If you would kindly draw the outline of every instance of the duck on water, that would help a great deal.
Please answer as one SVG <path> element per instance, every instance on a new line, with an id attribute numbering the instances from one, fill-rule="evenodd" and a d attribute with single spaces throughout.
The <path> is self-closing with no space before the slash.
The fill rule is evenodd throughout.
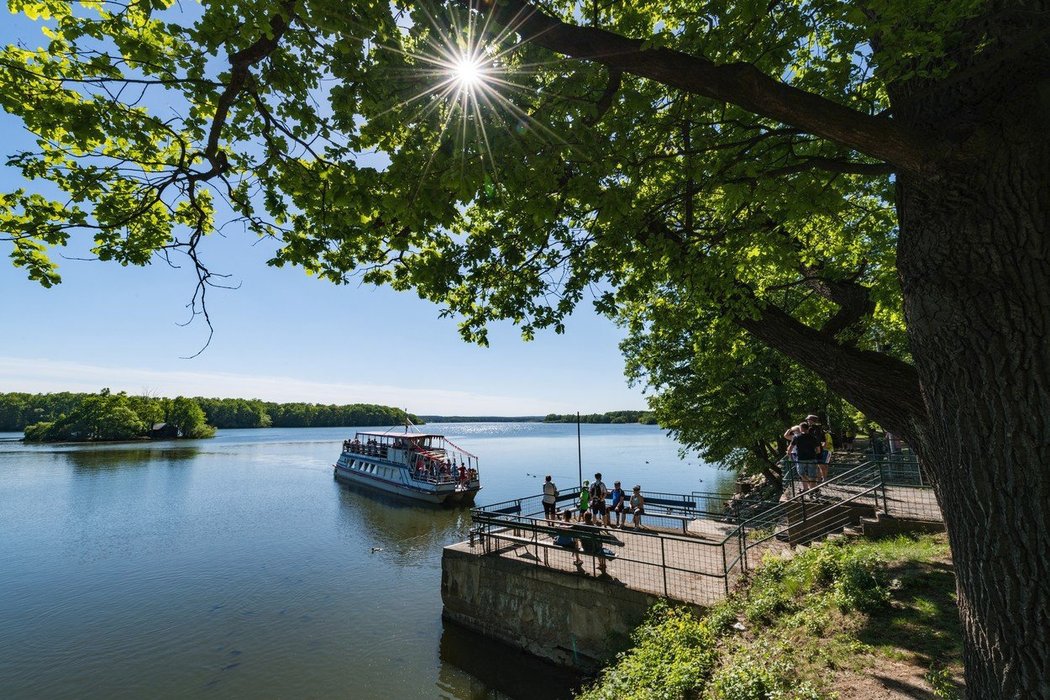
<path id="1" fill-rule="evenodd" d="M 334 474 L 337 479 L 424 502 L 447 505 L 471 505 L 480 487 L 477 457 L 438 434 L 387 431 L 383 432 L 356 432 L 354 439 L 343 441 L 343 449 L 334 467 Z"/>

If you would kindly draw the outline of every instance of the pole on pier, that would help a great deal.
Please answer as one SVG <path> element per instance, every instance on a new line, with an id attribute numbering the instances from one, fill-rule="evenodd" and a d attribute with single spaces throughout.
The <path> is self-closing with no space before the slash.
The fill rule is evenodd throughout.
<path id="1" fill-rule="evenodd" d="M 579 487 L 582 492 L 583 483 L 582 474 L 582 449 L 581 442 L 580 419 L 580 413 L 577 411 L 577 427 L 578 449 L 578 465 Z"/>

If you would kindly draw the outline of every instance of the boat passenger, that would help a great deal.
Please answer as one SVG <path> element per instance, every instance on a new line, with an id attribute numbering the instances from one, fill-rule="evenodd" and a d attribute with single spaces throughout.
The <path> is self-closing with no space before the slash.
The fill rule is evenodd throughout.
<path id="1" fill-rule="evenodd" d="M 467 480 L 467 475 L 466 468 L 461 464 L 458 471 L 459 473 L 459 481 L 464 484 Z"/>

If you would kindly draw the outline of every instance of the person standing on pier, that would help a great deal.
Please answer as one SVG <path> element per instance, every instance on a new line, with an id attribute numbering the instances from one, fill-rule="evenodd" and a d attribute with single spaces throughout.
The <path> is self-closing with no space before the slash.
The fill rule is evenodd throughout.
<path id="1" fill-rule="evenodd" d="M 621 481 L 615 481 L 613 490 L 610 492 L 611 500 L 611 510 L 616 516 L 616 522 L 614 527 L 622 528 L 624 523 L 625 518 L 624 513 L 626 505 L 626 495 L 621 486 Z"/>
<path id="2" fill-rule="evenodd" d="M 558 494 L 558 490 L 556 486 L 552 481 L 552 475 L 546 475 L 543 487 L 543 496 L 542 500 L 544 511 L 545 520 L 552 521 L 556 519 L 556 503 Z"/>
<path id="3" fill-rule="evenodd" d="M 606 507 L 605 500 L 608 495 L 608 490 L 603 481 L 601 473 L 595 473 L 595 481 L 590 487 L 590 498 L 591 510 L 594 516 L 596 526 L 603 524 L 607 527 L 609 523 L 609 519 Z"/>
<path id="4" fill-rule="evenodd" d="M 589 486 L 590 482 L 585 479 L 581 487 L 579 502 L 580 513 L 579 517 L 581 520 L 589 509 Z"/>

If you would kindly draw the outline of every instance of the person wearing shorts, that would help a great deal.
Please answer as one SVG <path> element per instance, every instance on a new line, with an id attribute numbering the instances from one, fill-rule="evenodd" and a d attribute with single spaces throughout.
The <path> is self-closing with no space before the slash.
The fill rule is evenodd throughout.
<path id="1" fill-rule="evenodd" d="M 605 524 L 608 527 L 609 521 L 605 500 L 608 495 L 608 490 L 603 482 L 601 473 L 595 473 L 595 480 L 590 486 L 589 491 L 591 511 L 595 520 L 595 525 Z"/>
<path id="2" fill-rule="evenodd" d="M 613 490 L 610 492 L 611 500 L 611 511 L 616 517 L 616 522 L 614 527 L 622 528 L 625 520 L 626 502 L 626 495 L 621 487 L 621 482 L 615 481 Z"/>
<path id="3" fill-rule="evenodd" d="M 543 487 L 543 496 L 542 500 L 545 519 L 552 521 L 556 519 L 556 502 L 558 494 L 558 490 L 556 486 L 552 481 L 552 475 L 546 475 Z"/>
<path id="4" fill-rule="evenodd" d="M 817 465 L 822 449 L 822 445 L 818 438 L 811 434 L 810 426 L 804 421 L 801 425 L 802 432 L 793 437 L 788 448 L 788 455 L 794 449 L 796 454 L 797 462 L 796 469 L 802 484 L 803 491 L 813 488 L 816 484 L 819 474 Z"/>

